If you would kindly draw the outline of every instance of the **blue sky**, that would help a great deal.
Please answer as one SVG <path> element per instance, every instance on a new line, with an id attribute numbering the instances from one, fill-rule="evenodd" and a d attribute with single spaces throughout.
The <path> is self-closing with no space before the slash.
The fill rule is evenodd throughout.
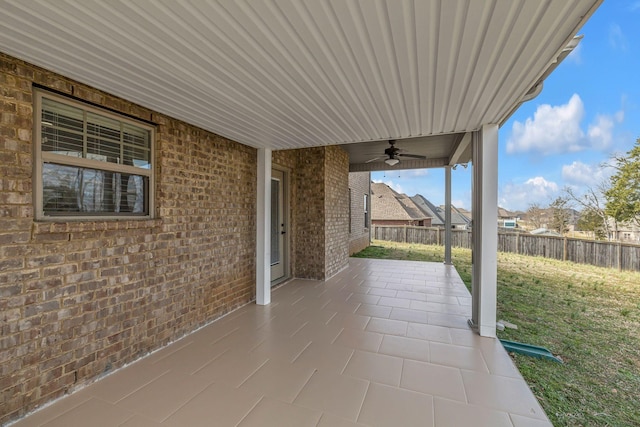
<path id="1" fill-rule="evenodd" d="M 502 127 L 499 134 L 499 205 L 512 210 L 526 210 L 532 202 L 546 206 L 562 193 L 564 187 L 569 186 L 579 193 L 611 175 L 611 168 L 601 168 L 614 154 L 631 150 L 640 133 L 640 0 L 609 0 L 604 2 L 579 33 L 585 36 L 576 50 L 545 80 L 542 93 L 522 106 Z M 392 171 L 372 173 L 372 180 L 389 184 L 392 188 L 411 196 L 419 192 L 437 204 L 444 204 L 444 171 L 440 169 Z M 471 171 L 460 167 L 452 173 L 452 200 L 454 204 L 469 209 L 471 202 Z"/>

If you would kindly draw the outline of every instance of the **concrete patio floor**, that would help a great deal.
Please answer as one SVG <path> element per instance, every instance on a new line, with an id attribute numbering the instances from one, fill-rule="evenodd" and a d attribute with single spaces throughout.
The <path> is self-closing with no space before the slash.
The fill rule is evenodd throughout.
<path id="1" fill-rule="evenodd" d="M 482 338 L 467 329 L 471 298 L 454 268 L 437 263 L 359 259 L 351 258 L 349 267 L 328 281 L 293 280 L 273 291 L 271 306 L 249 304 L 170 345 L 18 421 L 14 426 L 94 426 L 189 426 L 395 426 L 506 426 L 517 427 L 550 426 L 548 419 L 500 343 L 496 339 Z"/>

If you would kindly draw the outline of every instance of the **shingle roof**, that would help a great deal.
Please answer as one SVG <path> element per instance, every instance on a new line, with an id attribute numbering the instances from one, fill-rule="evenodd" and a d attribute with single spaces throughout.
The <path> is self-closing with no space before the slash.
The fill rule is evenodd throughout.
<path id="1" fill-rule="evenodd" d="M 420 194 L 416 194 L 415 196 L 411 197 L 411 199 L 424 213 L 432 218 L 431 224 L 434 226 L 440 226 L 444 225 L 444 213 L 437 206 L 433 205 L 430 201 Z"/>
<path id="2" fill-rule="evenodd" d="M 461 208 L 457 208 L 453 205 L 451 206 L 452 212 L 452 224 L 470 224 L 472 217 L 470 211 Z M 455 217 L 455 222 L 454 220 Z"/>
<path id="3" fill-rule="evenodd" d="M 444 206 L 436 206 L 423 196 L 419 194 L 417 194 L 411 198 L 415 203 L 419 207 L 428 215 L 432 216 L 432 225 L 443 226 L 445 221 L 445 211 Z M 468 225 L 471 221 L 470 212 L 451 206 L 451 221 L 452 225 Z"/>
<path id="4" fill-rule="evenodd" d="M 405 220 L 409 221 L 418 220 L 423 220 L 429 218 L 407 195 L 398 193 L 385 184 L 381 183 L 371 183 L 371 204 L 372 220 Z"/>
<path id="5" fill-rule="evenodd" d="M 516 213 L 510 211 L 504 208 L 500 207 L 498 207 L 498 217 L 501 218 L 514 218 L 517 216 Z"/>

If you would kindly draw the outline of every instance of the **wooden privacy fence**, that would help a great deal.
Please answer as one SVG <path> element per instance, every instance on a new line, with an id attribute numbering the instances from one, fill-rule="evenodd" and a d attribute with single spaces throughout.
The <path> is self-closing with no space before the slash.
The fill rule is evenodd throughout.
<path id="1" fill-rule="evenodd" d="M 563 237 L 545 236 L 508 232 L 498 232 L 498 251 L 533 256 L 538 256 L 603 267 L 616 268 L 622 270 L 640 271 L 640 245 L 636 245 L 616 242 L 598 241 Z M 413 226 L 386 226 L 374 225 L 372 229 L 372 238 L 387 241 L 433 245 L 444 245 L 444 230 L 440 228 L 432 228 Z M 452 247 L 471 248 L 471 231 L 463 230 L 452 230 Z"/>

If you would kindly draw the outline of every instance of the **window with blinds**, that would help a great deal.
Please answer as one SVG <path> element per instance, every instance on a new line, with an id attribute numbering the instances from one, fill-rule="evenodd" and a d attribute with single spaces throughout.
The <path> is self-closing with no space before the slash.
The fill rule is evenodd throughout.
<path id="1" fill-rule="evenodd" d="M 37 219 L 53 218 L 116 217 L 150 217 L 152 212 L 153 178 L 152 166 L 154 130 L 152 126 L 56 95 L 36 90 L 36 131 L 37 137 L 35 194 Z"/>

